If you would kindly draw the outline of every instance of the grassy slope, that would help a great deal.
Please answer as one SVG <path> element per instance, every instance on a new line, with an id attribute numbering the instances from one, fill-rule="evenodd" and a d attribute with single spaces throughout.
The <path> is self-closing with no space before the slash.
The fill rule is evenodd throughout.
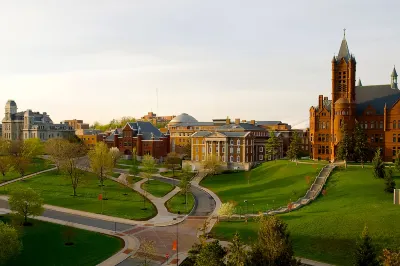
<path id="1" fill-rule="evenodd" d="M 32 220 L 35 225 L 26 227 L 17 227 L 23 244 L 23 249 L 19 256 L 10 261 L 7 265 L 39 265 L 43 266 L 52 265 L 95 265 L 103 261 L 114 254 L 124 246 L 120 239 L 115 238 L 97 233 L 79 229 L 72 228 L 73 235 L 72 238 L 74 245 L 70 246 L 65 245 L 66 239 L 65 235 L 66 227 L 61 225 L 38 221 L 39 220 Z M 0 220 L 9 221 L 10 216 L 3 216 Z"/>
<path id="2" fill-rule="evenodd" d="M 96 213 L 101 213 L 102 206 L 102 202 L 98 200 L 98 196 L 101 191 L 97 177 L 91 173 L 86 173 L 84 180 L 77 188 L 77 197 L 70 196 L 74 193 L 69 179 L 66 175 L 58 175 L 53 172 L 48 172 L 29 179 L 8 185 L 0 189 L 0 194 L 7 194 L 14 189 L 18 187 L 30 187 L 39 192 L 42 196 L 47 204 Z M 134 191 L 122 185 L 110 180 L 105 180 L 104 195 L 109 200 L 103 200 L 103 214 L 113 216 L 129 219 L 140 220 L 147 219 L 156 215 L 156 208 L 151 204 L 147 204 L 148 210 L 141 210 L 143 203 L 143 199 L 141 195 Z"/>
<path id="3" fill-rule="evenodd" d="M 348 169 L 335 171 L 328 180 L 326 197 L 321 196 L 312 204 L 292 213 L 280 215 L 289 225 L 296 255 L 299 256 L 340 265 L 351 265 L 356 242 L 366 223 L 369 228 L 370 233 L 379 250 L 385 247 L 395 248 L 400 246 L 399 206 L 393 205 L 393 194 L 384 193 L 384 181 L 373 178 L 371 168 L 349 167 Z M 215 228 L 214 232 L 223 238 L 230 239 L 233 233 L 238 230 L 246 240 L 256 237 L 257 224 L 250 222 L 247 226 L 242 222 L 222 222 Z M 396 182 L 400 185 L 400 179 L 397 175 Z"/>
<path id="4" fill-rule="evenodd" d="M 190 212 L 193 209 L 195 201 L 192 193 L 188 193 L 187 196 L 187 211 L 186 208 L 185 199 L 185 195 L 178 193 L 173 197 L 165 203 L 165 205 L 170 212 L 173 213 L 178 213 L 179 210 L 181 214 L 186 214 Z"/>
<path id="5" fill-rule="evenodd" d="M 25 175 L 27 175 L 54 167 L 54 166 L 50 164 L 50 162 L 41 158 L 34 158 L 28 167 Z M 22 176 L 17 172 L 15 171 L 10 171 L 3 177 L 0 173 L 0 183 L 6 182 L 20 177 Z"/>
<path id="6" fill-rule="evenodd" d="M 162 176 L 176 179 L 181 179 L 183 175 L 183 172 L 180 170 L 175 170 L 175 176 L 173 176 L 172 171 L 168 171 L 162 172 L 159 174 L 162 175 Z"/>
<path id="7" fill-rule="evenodd" d="M 150 182 L 146 182 L 142 184 L 142 188 L 151 194 L 156 197 L 162 197 L 164 196 L 174 189 L 174 186 L 170 184 L 166 183 L 156 180 L 150 180 Z"/>
<path id="8" fill-rule="evenodd" d="M 290 199 L 294 201 L 300 197 L 304 196 L 309 186 L 306 181 L 306 176 L 310 176 L 312 182 L 323 165 L 299 164 L 297 167 L 294 163 L 283 160 L 275 162 L 267 162 L 252 170 L 249 183 L 245 176 L 245 172 L 241 172 L 214 176 L 209 176 L 201 182 L 201 185 L 210 189 L 215 192 L 221 199 L 224 202 L 231 200 L 236 201 L 242 209 L 241 212 L 245 212 L 246 206 L 243 200 L 248 200 L 248 213 L 252 212 L 254 203 L 254 212 L 259 210 L 266 211 L 267 209 L 275 208 L 287 205 Z"/>

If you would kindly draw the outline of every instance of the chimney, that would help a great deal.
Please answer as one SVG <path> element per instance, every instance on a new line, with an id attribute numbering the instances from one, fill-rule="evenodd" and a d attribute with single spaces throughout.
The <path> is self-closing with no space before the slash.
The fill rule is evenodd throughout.
<path id="1" fill-rule="evenodd" d="M 235 124 L 238 125 L 240 124 L 240 119 L 238 118 L 235 119 Z"/>
<path id="2" fill-rule="evenodd" d="M 323 104 L 323 95 L 319 95 L 319 100 L 318 107 L 321 108 L 322 108 Z"/>
<path id="3" fill-rule="evenodd" d="M 228 117 L 226 120 L 226 124 L 228 124 L 228 126 L 231 122 L 231 121 Z"/>
<path id="4" fill-rule="evenodd" d="M 242 120 L 242 123 L 246 123 L 247 121 L 246 120 Z"/>
<path id="5" fill-rule="evenodd" d="M 255 125 L 255 120 L 251 120 L 250 123 L 250 124 Z"/>

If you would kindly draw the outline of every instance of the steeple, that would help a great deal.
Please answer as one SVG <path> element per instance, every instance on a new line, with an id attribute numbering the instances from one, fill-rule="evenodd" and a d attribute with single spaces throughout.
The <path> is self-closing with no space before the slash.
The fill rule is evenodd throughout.
<path id="1" fill-rule="evenodd" d="M 362 83 L 360 78 L 359 78 L 357 86 L 362 86 Z"/>
<path id="2" fill-rule="evenodd" d="M 343 57 L 346 61 L 347 62 L 350 58 L 350 53 L 349 51 L 347 42 L 345 37 L 345 33 L 346 29 L 344 29 L 344 34 L 343 39 L 341 43 L 340 49 L 337 57 L 337 61 L 340 61 Z"/>
<path id="3" fill-rule="evenodd" d="M 391 88 L 394 89 L 398 89 L 397 82 L 397 76 L 398 76 L 396 71 L 395 66 L 394 66 L 391 76 Z"/>

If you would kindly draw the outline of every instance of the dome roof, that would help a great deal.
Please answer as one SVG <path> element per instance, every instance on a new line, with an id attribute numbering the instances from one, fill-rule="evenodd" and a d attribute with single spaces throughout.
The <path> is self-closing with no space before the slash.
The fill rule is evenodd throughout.
<path id="1" fill-rule="evenodd" d="M 8 100 L 6 104 L 7 105 L 9 105 L 11 107 L 12 106 L 16 107 L 17 106 L 14 100 Z"/>
<path id="2" fill-rule="evenodd" d="M 170 122 L 170 124 L 183 123 L 194 123 L 198 122 L 195 118 L 185 113 L 183 113 L 173 118 Z"/>

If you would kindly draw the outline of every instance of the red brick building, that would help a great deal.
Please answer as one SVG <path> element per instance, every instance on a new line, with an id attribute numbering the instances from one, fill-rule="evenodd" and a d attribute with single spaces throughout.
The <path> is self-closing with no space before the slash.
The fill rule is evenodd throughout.
<path id="1" fill-rule="evenodd" d="M 116 129 L 109 134 L 104 140 L 109 147 L 118 147 L 121 153 L 127 156 L 132 156 L 133 150 L 134 148 L 139 160 L 145 155 L 150 155 L 161 161 L 165 158 L 170 151 L 170 139 L 168 134 L 164 134 L 149 122 L 139 121 L 135 122 L 128 122 L 123 129 Z"/>
<path id="2" fill-rule="evenodd" d="M 381 147 L 384 161 L 393 161 L 398 151 L 400 151 L 400 92 L 397 85 L 397 74 L 395 68 L 393 69 L 390 78 L 388 74 L 388 84 L 378 85 L 370 85 L 366 86 L 362 85 L 360 79 L 356 87 L 356 59 L 349 51 L 345 36 L 342 41 L 338 55 L 333 57 L 331 63 L 332 69 L 331 73 L 332 77 L 331 100 L 321 94 L 318 99 L 318 105 L 310 107 L 310 137 L 311 147 L 310 156 L 315 159 L 329 160 L 334 161 L 337 156 L 337 147 L 342 138 L 341 125 L 345 123 L 350 135 L 353 132 L 356 121 L 359 123 L 368 137 L 368 147 L 373 151 Z"/>

